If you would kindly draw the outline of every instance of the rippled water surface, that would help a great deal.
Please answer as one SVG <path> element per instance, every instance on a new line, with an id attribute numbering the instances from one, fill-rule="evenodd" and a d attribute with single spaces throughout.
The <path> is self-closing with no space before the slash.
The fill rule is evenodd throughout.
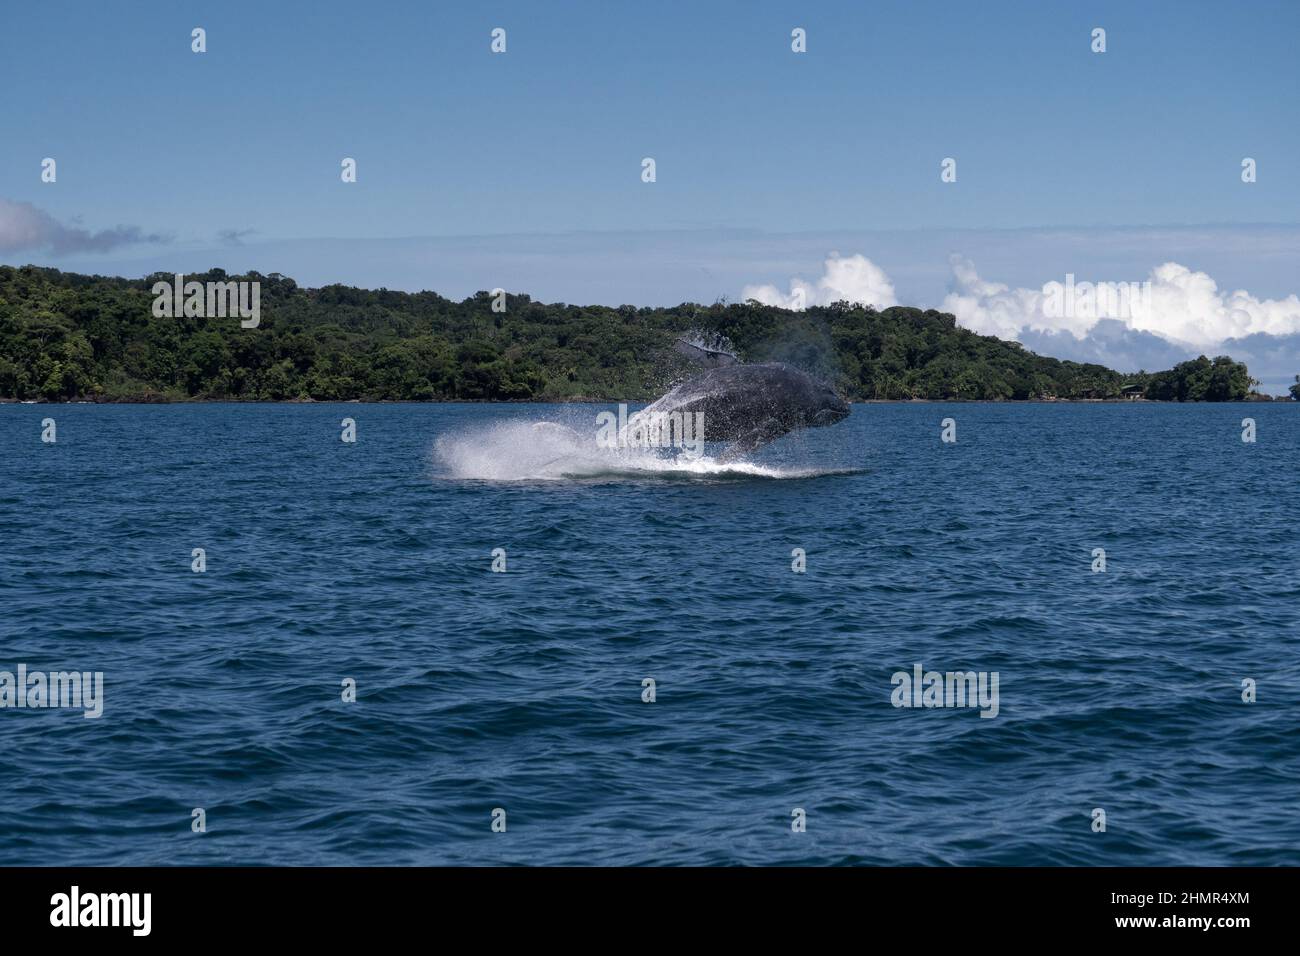
<path id="1" fill-rule="evenodd" d="M 597 406 L 344 405 L 0 406 L 0 669 L 103 671 L 104 716 L 86 720 L 77 709 L 0 709 L 0 850 L 6 863 L 366 864 L 507 863 L 1300 864 L 1300 639 L 1300 558 L 1297 549 L 1300 407 L 1289 405 L 858 405 L 840 425 L 790 437 L 736 466 L 601 454 L 531 423 L 547 419 L 592 432 Z M 891 674 L 923 668 L 998 672 L 999 710 L 894 708 Z M 940 419 L 956 418 L 958 443 L 940 443 Z M 342 418 L 356 419 L 358 442 L 340 442 Z M 40 442 L 44 417 L 57 420 L 57 444 Z M 1257 420 L 1258 442 L 1241 442 L 1244 416 Z M 207 833 L 191 833 L 191 811 L 206 809 Z M 807 833 L 791 832 L 792 809 L 807 810 Z M 793 548 L 806 549 L 807 573 L 791 572 Z M 493 549 L 506 549 L 507 573 L 491 572 Z M 207 572 L 191 571 L 192 549 L 206 549 Z M 489 828 L 496 807 L 507 810 L 506 833 Z M 1244 678 L 1257 680 L 1257 702 L 1242 702 Z M 1092 809 L 1106 810 L 1106 833 L 1092 832 Z M 1106 549 L 1106 572 L 1092 573 L 1094 548 Z M 341 701 L 344 679 L 356 680 L 358 701 Z M 645 677 L 656 681 L 656 702 L 641 701 Z"/>

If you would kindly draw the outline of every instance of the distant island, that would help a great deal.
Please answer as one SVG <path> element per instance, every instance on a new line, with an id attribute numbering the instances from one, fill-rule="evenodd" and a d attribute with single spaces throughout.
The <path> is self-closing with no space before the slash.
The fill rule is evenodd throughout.
<path id="1" fill-rule="evenodd" d="M 656 308 L 542 304 L 525 295 L 482 292 L 457 303 L 432 292 L 409 293 L 334 285 L 307 290 L 281 274 L 230 276 L 220 269 L 184 277 L 197 282 L 259 282 L 261 319 L 256 328 L 244 328 L 237 317 L 155 317 L 153 286 L 174 278 L 162 273 L 137 280 L 67 273 L 45 268 L 0 266 L 0 400 L 136 402 L 197 401 L 631 401 L 652 399 L 692 368 L 675 343 L 688 334 L 726 343 L 745 361 L 790 361 L 833 382 L 850 400 L 1086 400 L 1237 401 L 1258 398 L 1246 365 L 1225 356 L 1194 359 L 1165 372 L 1124 374 L 1104 367 L 1038 356 L 1019 345 L 959 328 L 952 314 L 906 307 L 878 309 L 846 302 L 794 312 L 753 302 Z M 1291 396 L 1300 398 L 1300 376 Z"/>

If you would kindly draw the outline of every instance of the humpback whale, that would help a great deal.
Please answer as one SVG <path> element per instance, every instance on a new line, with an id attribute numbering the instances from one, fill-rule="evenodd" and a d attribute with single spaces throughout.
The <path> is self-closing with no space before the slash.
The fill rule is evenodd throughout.
<path id="1" fill-rule="evenodd" d="M 720 458 L 727 460 L 760 447 L 795 429 L 832 425 L 848 416 L 851 407 L 830 386 L 817 381 L 798 369 L 782 363 L 729 364 L 709 369 L 683 382 L 633 417 L 633 421 L 678 414 L 686 415 L 703 412 L 704 441 L 729 443 Z"/>

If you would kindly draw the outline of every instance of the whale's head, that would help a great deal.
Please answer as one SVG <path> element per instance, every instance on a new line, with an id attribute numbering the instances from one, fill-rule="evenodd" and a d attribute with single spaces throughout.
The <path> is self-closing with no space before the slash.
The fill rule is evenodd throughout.
<path id="1" fill-rule="evenodd" d="M 850 413 L 850 406 L 831 386 L 817 381 L 814 386 L 812 400 L 805 415 L 807 427 L 820 427 L 832 425 L 846 418 Z"/>

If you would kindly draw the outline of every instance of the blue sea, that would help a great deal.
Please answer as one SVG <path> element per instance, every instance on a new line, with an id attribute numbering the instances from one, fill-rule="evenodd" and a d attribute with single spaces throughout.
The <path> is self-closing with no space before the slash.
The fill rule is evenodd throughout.
<path id="1" fill-rule="evenodd" d="M 0 856 L 6 864 L 1300 864 L 1300 503 L 1300 405 L 1140 405 L 867 404 L 836 426 L 789 436 L 738 464 L 585 451 L 542 420 L 593 432 L 599 406 L 372 404 L 106 406 L 0 405 L 0 670 L 103 672 L 102 716 L 74 708 L 0 708 Z M 997 708 L 896 706 L 897 680 L 920 670 L 998 675 Z M 941 442 L 942 419 L 954 419 L 957 442 Z M 55 419 L 56 442 L 42 442 L 42 419 Z M 1242 442 L 1244 417 L 1256 420 L 1256 442 Z M 356 442 L 342 442 L 343 418 L 355 420 Z"/>

